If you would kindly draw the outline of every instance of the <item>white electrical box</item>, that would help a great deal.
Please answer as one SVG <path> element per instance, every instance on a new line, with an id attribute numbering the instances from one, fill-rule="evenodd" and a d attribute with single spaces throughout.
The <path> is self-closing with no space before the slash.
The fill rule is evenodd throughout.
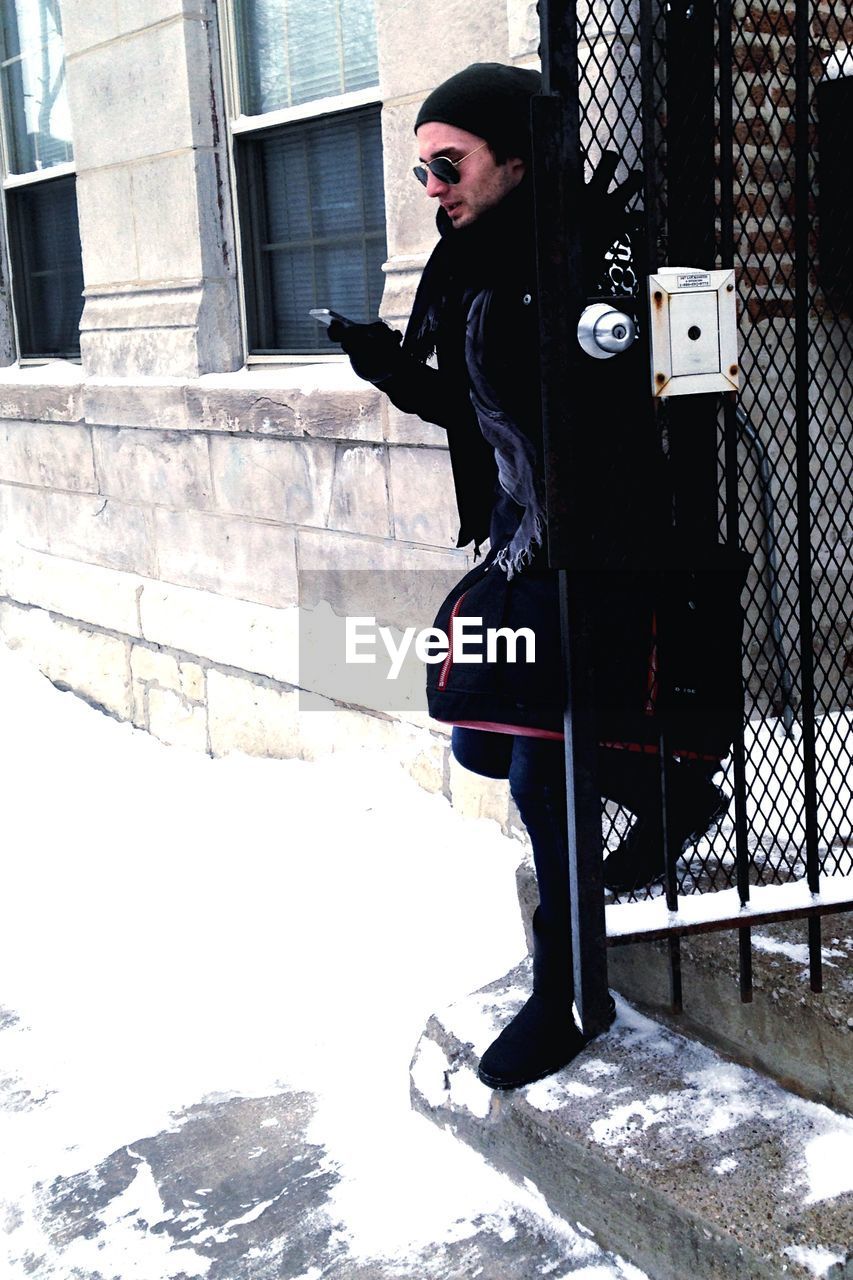
<path id="1" fill-rule="evenodd" d="M 666 267 L 649 277 L 650 327 L 653 395 L 657 397 L 738 390 L 739 383 L 737 311 L 734 270 L 705 271 L 698 269 Z"/>

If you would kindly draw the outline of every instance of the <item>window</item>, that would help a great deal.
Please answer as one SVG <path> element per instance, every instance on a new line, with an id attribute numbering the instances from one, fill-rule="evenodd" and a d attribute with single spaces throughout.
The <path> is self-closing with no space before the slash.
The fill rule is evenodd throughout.
<path id="1" fill-rule="evenodd" d="M 59 0 L 8 0 L 0 6 L 0 75 L 5 217 L 11 270 L 12 298 L 20 358 L 79 357 L 79 322 L 82 309 L 83 279 Z"/>
<path id="2" fill-rule="evenodd" d="M 330 352 L 325 332 L 307 314 L 312 307 L 329 307 L 359 321 L 375 318 L 381 299 L 386 242 L 375 24 L 372 0 L 234 0 L 230 35 L 234 61 L 232 133 L 244 282 L 246 325 L 250 357 Z"/>

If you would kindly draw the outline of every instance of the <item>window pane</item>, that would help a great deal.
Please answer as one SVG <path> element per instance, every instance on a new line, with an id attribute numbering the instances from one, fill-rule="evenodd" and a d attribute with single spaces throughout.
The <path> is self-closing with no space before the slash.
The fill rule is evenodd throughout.
<path id="1" fill-rule="evenodd" d="M 73 156 L 65 77 L 65 69 L 59 0 L 7 0 L 0 7 L 2 14 L 2 59 L 0 66 L 9 155 L 9 172 L 20 174 L 48 168 L 71 160 Z"/>
<path id="2" fill-rule="evenodd" d="M 378 77 L 373 0 L 235 0 L 242 104 L 242 112 L 251 116 L 377 84 Z"/>
<path id="3" fill-rule="evenodd" d="M 242 220 L 245 267 L 250 298 L 250 348 L 253 352 L 282 351 L 297 353 L 330 350 L 325 334 L 306 313 L 313 307 L 329 307 L 359 321 L 375 320 L 383 289 L 382 265 L 386 257 L 385 222 L 379 110 L 371 108 L 275 129 L 239 142 L 246 151 L 241 169 L 247 188 Z"/>
<path id="4" fill-rule="evenodd" d="M 66 177 L 9 190 L 6 194 L 13 259 L 13 295 L 18 324 L 21 356 L 64 356 L 80 354 L 79 324 L 83 303 L 83 276 L 74 177 Z"/>

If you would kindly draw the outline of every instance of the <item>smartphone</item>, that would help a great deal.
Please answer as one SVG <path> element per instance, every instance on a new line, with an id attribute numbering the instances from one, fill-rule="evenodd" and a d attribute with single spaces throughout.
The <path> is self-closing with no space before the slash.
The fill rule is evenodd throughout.
<path id="1" fill-rule="evenodd" d="M 308 313 L 312 318 L 323 325 L 328 326 L 334 321 L 346 326 L 351 326 L 358 323 L 333 310 L 325 308 L 310 309 Z"/>

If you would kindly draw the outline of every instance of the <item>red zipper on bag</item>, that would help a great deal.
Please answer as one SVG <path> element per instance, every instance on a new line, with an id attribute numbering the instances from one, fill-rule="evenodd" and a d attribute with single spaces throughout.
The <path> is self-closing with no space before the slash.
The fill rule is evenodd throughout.
<path id="1" fill-rule="evenodd" d="M 446 688 L 453 662 L 453 649 L 452 645 L 453 627 L 453 620 L 457 617 L 468 591 L 466 591 L 458 598 L 451 611 L 448 622 L 448 653 L 442 664 L 437 681 L 437 690 L 442 691 Z"/>

